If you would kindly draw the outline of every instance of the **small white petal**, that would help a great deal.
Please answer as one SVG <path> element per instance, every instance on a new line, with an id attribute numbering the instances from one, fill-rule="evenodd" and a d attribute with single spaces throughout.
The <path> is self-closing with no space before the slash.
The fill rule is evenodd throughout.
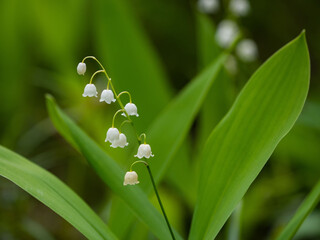
<path id="1" fill-rule="evenodd" d="M 114 97 L 114 95 L 112 91 L 113 90 L 106 89 L 102 91 L 100 101 L 101 102 L 105 101 L 106 103 L 111 104 L 111 102 L 115 102 L 117 100 Z"/>
<path id="2" fill-rule="evenodd" d="M 245 16 L 249 13 L 250 9 L 250 5 L 248 1 L 249 0 L 231 0 L 229 6 L 230 11 L 235 15 L 238 16 Z"/>
<path id="3" fill-rule="evenodd" d="M 237 45 L 236 52 L 240 59 L 245 62 L 251 62 L 257 59 L 258 55 L 258 51 L 256 43 L 253 40 L 249 39 L 244 39 Z"/>
<path id="4" fill-rule="evenodd" d="M 230 46 L 236 38 L 239 32 L 239 29 L 237 25 L 234 21 L 228 20 L 222 20 L 218 25 L 215 37 L 217 42 L 221 47 L 226 48 Z"/>
<path id="5" fill-rule="evenodd" d="M 82 62 L 80 62 L 77 67 L 77 73 L 80 75 L 84 75 L 86 71 L 86 64 Z"/>
<path id="6" fill-rule="evenodd" d="M 105 142 L 110 141 L 108 142 L 113 143 L 115 141 L 119 140 L 120 134 L 118 129 L 116 128 L 109 128 L 107 132 Z"/>
<path id="7" fill-rule="evenodd" d="M 138 178 L 138 176 L 136 172 L 134 171 L 128 171 L 130 172 L 126 172 L 124 179 L 124 184 L 123 182 L 124 187 L 126 185 L 134 185 L 139 183 Z"/>
<path id="8" fill-rule="evenodd" d="M 140 115 L 137 112 L 137 108 L 135 104 L 131 103 L 127 103 L 124 108 L 125 108 L 125 109 L 129 116 L 135 115 L 137 117 Z M 126 116 L 126 114 L 124 113 L 121 114 L 124 116 Z"/>
<path id="9" fill-rule="evenodd" d="M 199 0 L 198 3 L 198 7 L 199 11 L 203 12 L 204 13 L 214 13 L 218 11 L 220 7 L 219 1 L 217 0 Z"/>
<path id="10" fill-rule="evenodd" d="M 127 140 L 126 136 L 122 133 L 119 135 L 119 139 L 114 141 L 110 146 L 110 147 L 117 148 L 117 147 L 124 148 L 126 146 L 128 146 Z"/>
<path id="11" fill-rule="evenodd" d="M 98 93 L 94 84 L 88 84 L 85 86 L 84 93 L 81 95 L 84 97 L 97 97 L 97 95 Z"/>
<path id="12" fill-rule="evenodd" d="M 149 144 L 141 144 L 138 149 L 137 155 L 133 156 L 138 158 L 140 159 L 144 157 L 147 158 L 154 157 L 154 156 L 151 151 L 151 148 Z"/>

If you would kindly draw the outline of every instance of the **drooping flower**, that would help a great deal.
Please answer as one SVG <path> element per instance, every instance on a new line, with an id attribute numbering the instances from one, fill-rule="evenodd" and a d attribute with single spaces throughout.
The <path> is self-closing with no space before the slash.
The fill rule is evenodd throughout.
<path id="1" fill-rule="evenodd" d="M 111 127 L 111 128 L 108 129 L 106 136 L 105 142 L 110 141 L 108 142 L 113 143 L 115 141 L 119 140 L 120 136 L 119 130 L 116 128 Z"/>
<path id="2" fill-rule="evenodd" d="M 218 25 L 215 37 L 217 42 L 220 46 L 224 48 L 228 48 L 233 42 L 236 38 L 239 32 L 239 29 L 237 25 L 234 21 L 230 20 L 223 20 Z"/>
<path id="3" fill-rule="evenodd" d="M 133 156 L 136 157 L 138 157 L 140 159 L 144 157 L 147 158 L 154 157 L 154 156 L 151 151 L 151 148 L 149 144 L 140 144 L 139 148 L 138 149 L 137 155 Z"/>
<path id="4" fill-rule="evenodd" d="M 102 91 L 100 101 L 101 102 L 105 101 L 106 103 L 111 104 L 111 102 L 115 102 L 117 100 L 114 97 L 114 95 L 112 91 L 113 90 L 106 89 Z"/>
<path id="5" fill-rule="evenodd" d="M 85 86 L 84 93 L 81 95 L 84 97 L 97 97 L 97 95 L 98 93 L 94 84 L 88 84 Z"/>
<path id="6" fill-rule="evenodd" d="M 111 145 L 110 146 L 114 148 L 120 147 L 121 148 L 125 148 L 123 147 L 128 146 L 129 142 L 128 144 L 126 136 L 122 133 L 120 133 L 119 138 L 118 140 L 113 141 Z"/>
<path id="7" fill-rule="evenodd" d="M 138 176 L 136 172 L 134 171 L 128 171 L 130 172 L 126 172 L 124 179 L 124 183 L 123 184 L 124 186 L 129 185 L 134 185 L 139 183 L 138 178 Z"/>
<path id="8" fill-rule="evenodd" d="M 124 108 L 125 108 L 125 109 L 129 116 L 134 115 L 137 117 L 140 115 L 137 112 L 137 108 L 135 104 L 131 103 L 127 103 Z M 126 116 L 126 114 L 124 113 L 121 114 L 124 116 Z"/>
<path id="9" fill-rule="evenodd" d="M 238 16 L 245 16 L 249 13 L 250 9 L 250 5 L 248 1 L 249 0 L 231 0 L 229 6 L 230 11 L 235 15 Z"/>
<path id="10" fill-rule="evenodd" d="M 84 75 L 86 71 L 86 64 L 82 62 L 80 62 L 77 67 L 77 73 L 80 75 Z"/>
<path id="11" fill-rule="evenodd" d="M 240 59 L 245 62 L 251 62 L 257 59 L 258 55 L 258 51 L 256 43 L 253 40 L 249 39 L 244 39 L 238 43 L 236 50 L 236 52 Z"/>
<path id="12" fill-rule="evenodd" d="M 218 11 L 220 6 L 219 5 L 219 1 L 217 0 L 199 0 L 198 3 L 198 7 L 199 11 L 203 12 L 204 13 L 214 13 Z"/>

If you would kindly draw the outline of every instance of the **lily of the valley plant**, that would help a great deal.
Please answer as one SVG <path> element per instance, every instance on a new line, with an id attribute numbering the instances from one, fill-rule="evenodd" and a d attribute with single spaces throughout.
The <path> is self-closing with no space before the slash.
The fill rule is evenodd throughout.
<path id="1" fill-rule="evenodd" d="M 137 106 L 133 103 L 131 95 L 128 91 L 124 91 L 117 94 L 111 80 L 102 64 L 93 56 L 87 56 L 79 63 L 77 67 L 77 71 L 79 75 L 84 75 L 86 71 L 85 59 L 93 59 L 100 65 L 101 69 L 95 72 L 91 77 L 89 83 L 85 86 L 84 90 L 83 97 L 98 97 L 97 87 L 92 83 L 94 78 L 98 73 L 102 73 L 106 76 L 107 82 L 107 87 L 101 93 L 100 98 L 100 102 L 104 102 L 110 104 L 117 101 L 120 107 L 120 109 L 115 113 L 113 117 L 111 127 L 107 130 L 105 142 L 109 142 L 111 143 L 110 147 L 116 148 L 118 147 L 123 148 L 128 146 L 127 138 L 125 134 L 121 132 L 121 127 L 126 123 L 130 123 L 134 129 L 130 116 L 134 116 L 139 117 Z M 125 173 L 123 185 L 134 185 L 139 183 L 138 178 L 138 174 L 132 170 L 134 165 L 138 163 L 142 163 L 146 166 L 160 206 L 170 232 L 172 239 L 175 239 L 172 229 L 167 217 L 158 192 L 156 187 L 152 173 L 149 165 L 147 161 L 150 157 L 154 157 L 151 150 L 151 146 L 146 142 L 146 135 L 147 134 L 143 133 L 139 135 L 137 133 L 137 139 L 140 145 L 137 151 L 137 154 L 133 156 L 144 160 L 139 160 L 132 163 L 129 171 Z M 118 129 L 115 125 L 115 119 L 120 112 L 121 116 L 125 117 Z M 120 98 L 122 94 L 127 94 L 129 97 L 129 102 L 124 106 Z M 142 136 L 143 138 L 143 144 L 142 141 Z"/>

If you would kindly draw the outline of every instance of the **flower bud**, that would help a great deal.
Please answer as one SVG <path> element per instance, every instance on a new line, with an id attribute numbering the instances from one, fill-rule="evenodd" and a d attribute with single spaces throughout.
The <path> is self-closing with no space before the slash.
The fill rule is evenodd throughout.
<path id="1" fill-rule="evenodd" d="M 223 20 L 218 24 L 216 33 L 215 37 L 217 42 L 220 46 L 224 48 L 228 48 L 233 42 L 236 38 L 239 32 L 239 29 L 237 25 L 234 21 L 230 20 Z"/>
<path id="2" fill-rule="evenodd" d="M 245 62 L 251 62 L 257 59 L 258 55 L 257 45 L 256 44 L 253 40 L 249 39 L 244 39 L 238 43 L 236 50 L 236 52 L 240 59 Z"/>
<path id="3" fill-rule="evenodd" d="M 147 158 L 154 157 L 154 156 L 151 151 L 151 148 L 149 144 L 141 144 L 138 149 L 137 155 L 136 155 L 133 157 L 138 157 L 140 159 L 144 157 Z"/>
<path id="4" fill-rule="evenodd" d="M 80 62 L 77 67 L 77 73 L 80 75 L 84 75 L 86 71 L 86 64 L 82 62 Z"/>
<path id="5" fill-rule="evenodd" d="M 203 12 L 204 13 L 214 13 L 218 11 L 220 6 L 219 5 L 219 1 L 217 0 L 199 0 L 198 3 L 198 7 L 199 11 Z"/>
<path id="6" fill-rule="evenodd" d="M 129 143 L 127 143 L 127 139 L 125 135 L 122 132 L 119 136 L 119 139 L 114 141 L 110 146 L 114 148 L 120 147 L 123 148 L 126 146 L 128 146 Z"/>
<path id="7" fill-rule="evenodd" d="M 81 95 L 84 97 L 97 97 L 97 95 L 98 93 L 94 84 L 88 84 L 85 86 L 84 93 Z"/>
<path id="8" fill-rule="evenodd" d="M 108 142 L 113 143 L 115 141 L 119 140 L 120 134 L 118 129 L 116 128 L 109 128 L 107 132 L 105 142 L 110 141 Z"/>
<path id="9" fill-rule="evenodd" d="M 105 101 L 106 103 L 111 104 L 111 102 L 115 102 L 117 100 L 114 97 L 114 95 L 112 91 L 113 90 L 106 89 L 102 91 L 100 101 L 101 102 Z"/>
<path id="10" fill-rule="evenodd" d="M 135 104 L 131 103 L 127 103 L 124 108 L 125 108 L 125 109 L 129 116 L 134 115 L 137 117 L 140 115 L 137 112 L 137 108 Z M 121 114 L 124 116 L 126 116 L 126 114 L 124 113 Z"/>
<path id="11" fill-rule="evenodd" d="M 250 9 L 250 5 L 248 1 L 249 0 L 231 0 L 229 6 L 230 11 L 235 15 L 238 16 L 245 16 L 249 13 Z"/>
<path id="12" fill-rule="evenodd" d="M 130 172 L 126 172 L 124 179 L 124 183 L 123 184 L 124 186 L 129 184 L 130 185 L 134 185 L 139 183 L 138 178 L 138 176 L 136 172 L 134 171 L 128 171 Z"/>

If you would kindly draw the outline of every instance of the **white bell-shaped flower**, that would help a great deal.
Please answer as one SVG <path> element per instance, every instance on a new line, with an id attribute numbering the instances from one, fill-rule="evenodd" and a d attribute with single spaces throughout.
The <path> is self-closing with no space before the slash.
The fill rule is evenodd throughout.
<path id="1" fill-rule="evenodd" d="M 111 104 L 111 102 L 115 102 L 117 100 L 114 97 L 114 95 L 112 91 L 113 90 L 106 89 L 102 91 L 100 101 L 101 102 L 105 101 L 106 103 Z"/>
<path id="2" fill-rule="evenodd" d="M 234 21 L 230 20 L 222 20 L 218 25 L 215 37 L 217 42 L 220 46 L 224 48 L 228 48 L 233 42 L 236 38 L 239 32 L 239 29 L 237 25 Z"/>
<path id="3" fill-rule="evenodd" d="M 144 157 L 147 158 L 154 157 L 154 156 L 151 151 L 151 148 L 149 144 L 141 144 L 138 149 L 137 155 L 136 155 L 133 157 L 138 157 L 140 159 Z"/>
<path id="4" fill-rule="evenodd" d="M 257 59 L 258 55 L 258 51 L 256 43 L 253 40 L 249 39 L 244 39 L 238 43 L 236 50 L 236 52 L 240 59 L 245 62 L 251 62 Z"/>
<path id="5" fill-rule="evenodd" d="M 134 185 L 139 183 L 138 178 L 138 176 L 136 172 L 134 171 L 128 171 L 130 172 L 126 172 L 124 179 L 124 184 L 123 182 L 124 187 L 126 185 Z"/>
<path id="6" fill-rule="evenodd" d="M 110 141 L 108 142 L 113 143 L 114 141 L 118 141 L 120 137 L 120 134 L 118 129 L 116 128 L 115 128 L 112 127 L 108 129 L 106 136 L 105 142 Z"/>
<path id="7" fill-rule="evenodd" d="M 82 62 L 80 62 L 77 67 L 77 73 L 80 75 L 84 75 L 86 71 L 86 64 Z"/>
<path id="8" fill-rule="evenodd" d="M 120 147 L 121 148 L 125 148 L 123 147 L 128 146 L 129 142 L 128 144 L 126 136 L 122 133 L 120 133 L 119 138 L 118 140 L 113 141 L 111 145 L 110 146 L 114 148 Z"/>
<path id="9" fill-rule="evenodd" d="M 124 108 L 125 108 L 125 109 L 129 116 L 134 115 L 137 117 L 140 115 L 137 112 L 137 108 L 135 104 L 131 103 L 127 103 Z M 121 114 L 124 116 L 126 116 L 126 114 L 124 113 Z"/>
<path id="10" fill-rule="evenodd" d="M 94 84 L 88 84 L 85 86 L 84 93 L 81 95 L 84 97 L 97 97 L 97 95 L 98 93 Z"/>
<path id="11" fill-rule="evenodd" d="M 245 16 L 249 13 L 250 9 L 250 5 L 248 1 L 249 0 L 231 0 L 229 6 L 230 11 L 235 15 L 238 16 Z"/>
<path id="12" fill-rule="evenodd" d="M 199 0 L 198 3 L 198 7 L 199 11 L 203 12 L 204 13 L 214 13 L 218 11 L 220 6 L 218 0 Z"/>

